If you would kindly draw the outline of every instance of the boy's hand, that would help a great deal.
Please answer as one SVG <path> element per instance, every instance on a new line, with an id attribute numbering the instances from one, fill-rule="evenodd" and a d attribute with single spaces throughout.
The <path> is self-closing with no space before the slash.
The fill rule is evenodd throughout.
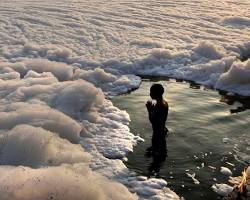
<path id="1" fill-rule="evenodd" d="M 152 102 L 151 101 L 147 101 L 146 106 L 148 111 L 152 110 L 153 106 Z"/>

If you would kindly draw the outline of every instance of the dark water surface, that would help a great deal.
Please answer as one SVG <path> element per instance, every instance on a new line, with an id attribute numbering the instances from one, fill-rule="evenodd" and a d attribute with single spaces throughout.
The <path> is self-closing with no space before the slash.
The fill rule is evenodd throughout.
<path id="1" fill-rule="evenodd" d="M 168 150 L 166 160 L 162 162 L 156 161 L 151 157 L 145 156 L 145 149 L 151 145 L 151 136 L 152 132 L 145 107 L 145 103 L 149 98 L 149 88 L 157 80 L 143 80 L 142 84 L 139 89 L 128 94 L 115 97 L 112 100 L 115 106 L 125 110 L 129 113 L 131 120 L 130 126 L 131 132 L 144 138 L 145 142 L 139 144 L 134 148 L 134 152 L 128 155 L 127 167 L 142 175 L 150 177 L 158 177 L 163 178 L 168 181 L 168 186 L 180 196 L 182 196 L 187 200 L 211 200 L 219 198 L 217 194 L 212 191 L 211 186 L 215 183 L 227 183 L 228 177 L 220 173 L 220 167 L 225 166 L 232 170 L 234 176 L 239 176 L 244 168 L 250 163 L 250 110 L 246 109 L 238 109 L 244 107 L 242 104 L 234 100 L 229 103 L 233 105 L 226 104 L 227 98 L 218 94 L 218 92 L 185 82 L 177 82 L 174 80 L 164 80 L 158 81 L 166 88 L 165 98 L 168 102 L 170 107 L 167 126 L 170 131 L 167 140 L 167 148 Z M 192 174 L 195 173 L 200 184 L 196 184 L 186 173 Z"/>

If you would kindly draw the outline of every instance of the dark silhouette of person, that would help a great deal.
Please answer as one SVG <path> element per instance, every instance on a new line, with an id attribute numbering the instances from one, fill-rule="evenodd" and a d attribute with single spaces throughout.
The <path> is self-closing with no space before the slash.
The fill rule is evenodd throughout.
<path id="1" fill-rule="evenodd" d="M 149 153 L 153 155 L 153 157 L 158 155 L 163 156 L 163 158 L 166 153 L 166 138 L 168 130 L 165 125 L 168 116 L 168 112 L 169 108 L 167 101 L 163 98 L 164 89 L 162 85 L 160 84 L 153 84 L 150 89 L 150 97 L 154 100 L 156 100 L 156 104 L 153 104 L 151 100 L 146 103 L 146 107 L 148 111 L 149 120 L 151 123 L 153 131 L 152 138 L 152 146 L 147 149 L 147 153 Z"/>

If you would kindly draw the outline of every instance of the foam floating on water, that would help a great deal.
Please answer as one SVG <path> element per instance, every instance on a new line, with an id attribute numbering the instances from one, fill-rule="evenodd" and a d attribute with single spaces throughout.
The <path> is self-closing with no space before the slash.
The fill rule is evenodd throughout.
<path id="1" fill-rule="evenodd" d="M 195 173 L 191 174 L 190 173 L 186 173 L 186 175 L 192 179 L 194 183 L 194 184 L 198 185 L 201 183 L 198 181 L 199 180 L 195 178 L 196 174 Z"/>
<path id="2" fill-rule="evenodd" d="M 225 175 L 230 176 L 232 175 L 232 172 L 229 168 L 225 167 L 221 167 L 220 172 Z"/>
<path id="3" fill-rule="evenodd" d="M 233 191 L 233 187 L 230 186 L 226 184 L 214 184 L 212 187 L 213 191 L 220 195 L 221 196 L 226 196 Z"/>

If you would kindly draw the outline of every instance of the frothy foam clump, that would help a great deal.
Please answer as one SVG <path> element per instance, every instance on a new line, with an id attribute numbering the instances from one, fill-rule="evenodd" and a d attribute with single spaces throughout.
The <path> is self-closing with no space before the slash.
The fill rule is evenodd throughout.
<path id="1" fill-rule="evenodd" d="M 56 165 L 60 165 L 64 163 L 89 163 L 91 158 L 89 154 L 85 152 L 79 145 L 75 145 L 64 139 L 59 138 L 57 134 L 51 132 L 39 127 L 35 127 L 28 125 L 19 125 L 5 133 L 0 135 L 0 147 L 1 151 L 0 156 L 0 163 L 3 165 L 21 165 L 33 167 L 45 166 Z"/>
<path id="2" fill-rule="evenodd" d="M 51 167 L 36 169 L 32 169 L 28 167 L 22 167 L 0 166 L 0 180 L 1 186 L 0 190 L 1 194 L 1 200 L 42 200 L 47 199 L 66 200 L 70 199 L 79 200 L 106 200 L 110 199 L 129 200 L 134 200 L 138 199 L 137 196 L 132 194 L 122 185 L 109 180 L 93 172 L 84 164 L 79 164 L 75 165 L 64 165 L 56 167 Z"/>
<path id="3" fill-rule="evenodd" d="M 113 82 L 118 78 L 114 75 L 106 72 L 102 69 L 100 68 L 96 68 L 93 70 L 88 70 L 76 69 L 74 73 L 74 79 L 83 79 L 88 81 L 92 83 L 97 86 L 101 86 L 101 88 L 103 84 L 107 84 L 108 83 Z"/>
<path id="4" fill-rule="evenodd" d="M 167 72 L 172 65 L 175 65 L 175 69 L 177 66 L 174 64 L 180 64 L 179 68 L 180 67 L 190 62 L 191 52 L 189 51 L 179 51 L 166 49 L 162 48 L 157 48 L 159 49 L 154 49 L 150 51 L 148 55 L 139 59 L 136 59 L 133 63 L 133 65 L 131 71 L 138 72 L 136 73 L 147 75 L 162 75 Z"/>
<path id="5" fill-rule="evenodd" d="M 46 130 L 53 132 L 57 134 L 62 138 L 65 138 L 71 142 L 75 143 L 79 141 L 79 135 L 81 130 L 81 126 L 74 120 L 68 116 L 57 110 L 51 108 L 45 104 L 39 101 L 34 101 L 28 103 L 22 102 L 7 104 L 1 109 L 0 116 L 0 128 L 3 130 L 9 130 L 20 124 L 28 124 L 37 127 L 41 127 Z"/>
<path id="6" fill-rule="evenodd" d="M 98 115 L 95 110 L 96 107 L 103 104 L 104 96 L 101 90 L 96 88 L 94 85 L 86 81 L 82 80 L 76 80 L 78 81 L 66 82 L 61 86 L 53 88 L 58 90 L 57 95 L 53 98 L 52 103 L 53 101 L 52 106 L 56 108 L 70 116 L 74 117 L 75 118 L 83 118 L 85 117 L 92 121 L 97 119 Z"/>
<path id="7" fill-rule="evenodd" d="M 198 54 L 200 56 L 211 59 L 220 59 L 225 56 L 225 50 L 221 47 L 217 46 L 210 42 L 206 41 L 202 42 L 194 49 L 194 53 Z"/>
<path id="8" fill-rule="evenodd" d="M 109 73 L 104 70 L 100 68 L 96 68 L 92 70 L 88 70 L 76 69 L 74 73 L 74 79 L 81 79 L 86 80 L 92 83 L 97 87 L 100 87 L 105 94 L 110 95 L 116 95 L 125 93 L 134 89 L 138 88 L 141 82 L 141 81 L 140 77 L 131 74 L 129 75 L 116 75 Z"/>
<path id="9" fill-rule="evenodd" d="M 233 187 L 230 186 L 226 184 L 214 184 L 212 187 L 213 191 L 217 193 L 218 195 L 222 196 L 226 196 L 233 191 Z"/>
<path id="10" fill-rule="evenodd" d="M 0 63 L 0 69 L 3 70 L 8 70 L 12 72 L 18 72 L 22 78 L 23 77 L 27 74 L 27 72 L 30 70 L 34 71 L 38 73 L 47 72 L 51 72 L 58 80 L 63 81 L 69 80 L 72 78 L 73 74 L 73 68 L 70 66 L 64 63 L 60 62 L 50 61 L 46 59 L 25 59 L 25 60 L 18 62 L 12 63 L 8 62 L 4 62 Z"/>
<path id="11" fill-rule="evenodd" d="M 20 79 L 20 74 L 17 72 L 8 72 L 6 73 L 0 74 L 0 79 L 5 80 Z"/>
<path id="12" fill-rule="evenodd" d="M 20 53 L 23 54 L 27 54 L 35 56 L 33 57 L 42 56 L 46 56 L 48 59 L 58 61 L 63 61 L 68 58 L 72 56 L 73 54 L 72 50 L 63 46 L 59 45 L 48 44 L 46 45 L 40 45 L 26 41 Z"/>
<path id="13" fill-rule="evenodd" d="M 38 84 L 34 84 L 38 82 L 34 80 L 30 83 L 30 78 L 29 78 L 18 81 L 0 82 L 0 87 L 4 88 L 3 93 L 7 95 L 7 98 L 13 102 L 26 101 L 30 101 L 35 99 L 46 103 L 51 107 L 55 108 L 72 117 L 77 118 L 91 117 L 94 121 L 97 116 L 95 116 L 95 107 L 102 104 L 104 96 L 101 90 L 96 88 L 93 84 L 83 80 L 72 81 L 62 82 L 55 82 L 52 84 L 43 84 L 45 85 Z M 40 79 L 46 83 L 47 79 L 41 78 L 34 78 L 35 80 Z"/>
<path id="14" fill-rule="evenodd" d="M 228 176 L 232 176 L 232 172 L 229 168 L 225 167 L 221 167 L 220 172 L 224 175 Z"/>
<path id="15" fill-rule="evenodd" d="M 222 89 L 236 93 L 242 94 L 243 95 L 250 96 L 250 89 L 249 91 L 250 85 L 250 59 L 244 62 L 237 62 L 233 64 L 229 70 L 225 73 L 221 75 L 215 87 L 221 89 Z"/>
<path id="16" fill-rule="evenodd" d="M 92 123 L 86 120 L 83 121 L 82 124 L 84 128 L 84 132 L 81 132 L 82 139 L 86 142 L 87 146 L 90 144 L 95 144 L 94 148 L 95 148 L 104 156 L 108 158 L 117 159 L 121 159 L 125 157 L 127 153 L 132 152 L 133 148 L 133 144 L 137 144 L 134 135 L 130 131 L 128 126 L 130 119 L 128 114 L 124 111 L 118 110 L 120 109 L 114 107 L 111 102 L 106 100 L 103 105 L 103 107 L 99 109 L 100 116 L 96 122 Z"/>

